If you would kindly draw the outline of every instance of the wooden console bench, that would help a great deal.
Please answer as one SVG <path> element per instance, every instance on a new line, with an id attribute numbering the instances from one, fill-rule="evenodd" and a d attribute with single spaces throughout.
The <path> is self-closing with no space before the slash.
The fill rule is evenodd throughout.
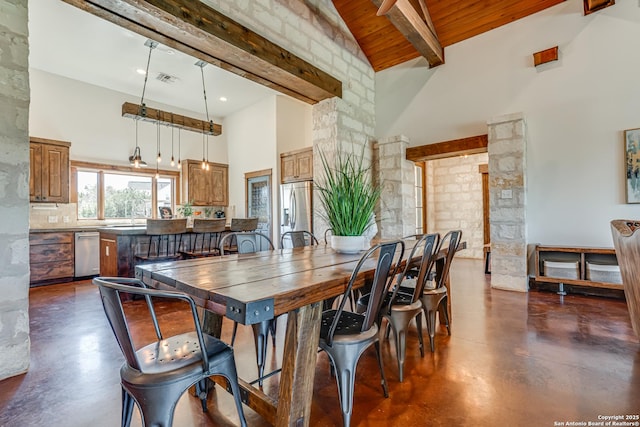
<path id="1" fill-rule="evenodd" d="M 558 294 L 566 295 L 565 285 L 570 285 L 571 289 L 575 286 L 587 291 L 596 288 L 608 290 L 622 291 L 623 287 L 620 277 L 616 255 L 613 248 L 550 246 L 537 245 L 535 251 L 535 282 L 544 283 L 558 284 Z"/>

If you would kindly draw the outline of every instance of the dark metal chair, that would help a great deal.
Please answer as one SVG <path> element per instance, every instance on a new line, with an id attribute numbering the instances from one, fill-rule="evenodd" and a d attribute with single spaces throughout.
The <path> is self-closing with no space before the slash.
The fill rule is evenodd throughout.
<path id="1" fill-rule="evenodd" d="M 240 254 L 246 254 L 275 249 L 269 237 L 259 232 L 231 232 L 224 235 L 220 242 L 220 248 L 223 256 L 227 253 L 227 245 L 225 241 L 235 239 L 237 246 L 237 252 Z M 266 358 L 267 347 L 266 342 L 271 331 L 273 345 L 275 346 L 275 327 L 277 318 L 274 319 L 260 322 L 252 325 L 257 358 L 258 372 L 258 377 L 257 381 L 260 387 L 263 385 L 264 370 Z M 231 343 L 232 347 L 234 345 L 238 327 L 238 323 L 234 321 Z"/>
<path id="2" fill-rule="evenodd" d="M 388 320 L 387 338 L 390 329 L 394 333 L 399 375 L 399 382 L 403 381 L 404 364 L 406 352 L 406 336 L 410 322 L 415 318 L 418 332 L 420 354 L 424 358 L 424 346 L 422 334 L 422 319 L 423 307 L 420 299 L 426 284 L 431 274 L 436 255 L 439 249 L 440 239 L 439 233 L 409 237 L 417 240 L 407 259 L 404 269 L 397 277 L 395 285 L 385 298 L 381 317 Z M 357 303 L 358 311 L 364 311 L 370 295 L 368 294 L 360 298 Z"/>
<path id="3" fill-rule="evenodd" d="M 134 402 L 138 405 L 145 426 L 159 426 L 168 427 L 172 425 L 174 410 L 178 400 L 189 387 L 196 385 L 196 394 L 200 398 L 203 411 L 207 412 L 207 378 L 218 375 L 226 378 L 233 394 L 238 413 L 242 426 L 246 426 L 240 395 L 233 349 L 219 339 L 202 332 L 194 301 L 187 295 L 179 292 L 163 291 L 146 288 L 143 282 L 136 279 L 99 277 L 92 280 L 98 286 L 105 313 L 126 361 L 120 371 L 122 391 L 122 413 L 121 426 L 126 427 L 130 425 Z M 153 298 L 173 299 L 185 301 L 190 307 L 193 317 L 194 331 L 165 338 L 161 332 L 153 305 Z M 138 349 L 133 341 L 121 297 L 125 295 L 137 295 L 145 297 L 149 312 L 156 334 L 156 340 Z"/>
<path id="4" fill-rule="evenodd" d="M 147 219 L 146 224 L 146 233 L 149 238 L 146 248 L 141 248 L 135 255 L 137 263 L 153 262 L 178 259 L 182 258 L 182 240 L 187 230 L 187 218 L 179 219 Z"/>
<path id="5" fill-rule="evenodd" d="M 280 244 L 280 248 L 284 249 L 285 247 L 292 248 L 317 245 L 319 244 L 317 238 L 311 232 L 304 230 L 298 231 L 290 231 L 286 232 L 281 235 Z"/>
<path id="6" fill-rule="evenodd" d="M 418 332 L 420 354 L 424 358 L 424 346 L 422 334 L 422 313 L 423 309 L 421 298 L 424 289 L 431 275 L 435 257 L 440 247 L 440 235 L 436 233 L 421 236 L 409 256 L 408 261 L 402 274 L 398 275 L 398 281 L 388 299 L 389 300 L 383 312 L 383 317 L 387 319 L 391 329 L 394 333 L 399 375 L 399 382 L 403 381 L 404 364 L 406 352 L 406 335 L 411 319 L 415 318 Z M 406 292 L 406 287 L 411 285 L 412 292 Z"/>
<path id="7" fill-rule="evenodd" d="M 192 233 L 189 237 L 189 248 L 181 253 L 187 258 L 193 258 L 220 255 L 219 242 L 221 238 L 221 234 L 226 230 L 226 219 L 222 218 L 218 219 L 193 219 Z"/>
<path id="8" fill-rule="evenodd" d="M 447 247 L 447 252 L 441 268 L 437 271 L 435 283 L 435 287 L 425 287 L 420 297 L 425 315 L 430 342 L 431 351 L 435 352 L 435 339 L 436 313 L 441 305 L 444 318 L 439 321 L 444 320 L 447 329 L 448 335 L 451 335 L 448 313 L 448 293 L 446 285 L 449 277 L 450 266 L 461 240 L 462 230 L 451 230 L 442 239 L 440 245 L 441 249 Z"/>
<path id="9" fill-rule="evenodd" d="M 338 308 L 324 311 L 322 316 L 319 345 L 321 349 L 328 354 L 336 373 L 344 426 L 349 426 L 352 412 L 355 375 L 357 363 L 364 350 L 374 344 L 382 381 L 383 395 L 388 398 L 388 391 L 380 354 L 378 319 L 384 296 L 388 290 L 389 276 L 394 268 L 394 257 L 398 246 L 400 246 L 400 260 L 404 253 L 404 244 L 401 240 L 377 245 L 368 250 L 360 259 L 352 273 Z M 361 314 L 344 310 L 346 301 L 350 296 L 355 282 L 360 279 L 359 275 L 360 271 L 365 264 L 371 265 L 372 259 L 377 256 L 376 268 L 371 288 L 370 298 L 365 312 Z"/>

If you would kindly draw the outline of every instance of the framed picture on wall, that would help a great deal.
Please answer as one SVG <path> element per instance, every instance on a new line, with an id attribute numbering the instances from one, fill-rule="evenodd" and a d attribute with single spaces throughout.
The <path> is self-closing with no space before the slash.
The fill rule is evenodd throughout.
<path id="1" fill-rule="evenodd" d="M 625 139 L 625 146 L 626 200 L 627 203 L 640 203 L 640 128 L 630 129 L 624 131 Z"/>

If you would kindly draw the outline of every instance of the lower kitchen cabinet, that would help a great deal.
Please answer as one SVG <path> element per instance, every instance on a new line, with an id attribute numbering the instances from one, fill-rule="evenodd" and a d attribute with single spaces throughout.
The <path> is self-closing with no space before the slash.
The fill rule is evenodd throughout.
<path id="1" fill-rule="evenodd" d="M 73 280 L 74 272 L 74 232 L 44 232 L 42 233 L 30 233 L 29 241 L 30 265 L 30 284 L 35 285 L 57 282 L 69 281 Z"/>

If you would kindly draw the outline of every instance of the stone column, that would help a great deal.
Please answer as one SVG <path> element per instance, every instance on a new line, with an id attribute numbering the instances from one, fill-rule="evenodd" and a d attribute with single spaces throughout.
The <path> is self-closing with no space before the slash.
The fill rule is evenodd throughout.
<path id="1" fill-rule="evenodd" d="M 415 182 L 414 163 L 406 159 L 406 150 L 409 144 L 408 138 L 402 135 L 381 140 L 377 144 L 377 181 L 382 183 L 382 193 L 380 203 L 380 209 L 377 213 L 377 219 L 379 231 L 379 237 L 383 239 L 396 238 L 416 233 Z"/>
<path id="2" fill-rule="evenodd" d="M 526 162 L 526 127 L 524 118 L 521 113 L 495 117 L 488 122 L 489 183 L 491 243 L 491 287 L 519 291 L 528 291 L 527 270 L 526 201 L 526 184 L 525 180 Z"/>
<path id="3" fill-rule="evenodd" d="M 28 235 L 29 225 L 29 157 L 28 120 L 30 95 L 28 69 L 28 25 L 27 0 L 5 0 L 0 3 L 0 219 L 0 301 L 0 380 L 26 371 L 29 366 L 30 349 L 28 309 L 29 274 Z"/>

